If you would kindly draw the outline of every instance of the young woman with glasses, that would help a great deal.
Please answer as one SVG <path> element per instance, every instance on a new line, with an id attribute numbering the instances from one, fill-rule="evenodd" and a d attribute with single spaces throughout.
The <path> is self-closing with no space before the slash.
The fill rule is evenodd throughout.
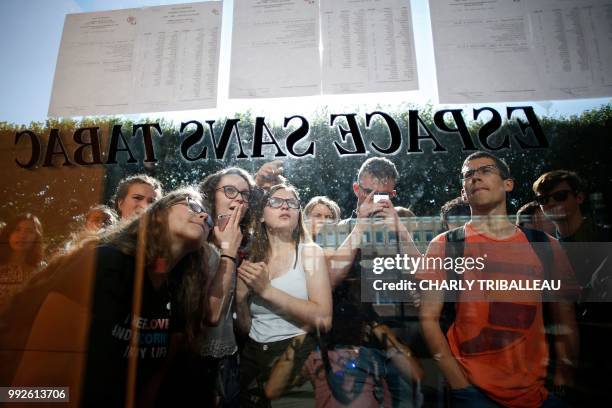
<path id="1" fill-rule="evenodd" d="M 274 364 L 287 348 L 295 345 L 294 340 L 309 332 L 326 332 L 331 326 L 331 291 L 325 258 L 321 248 L 311 241 L 303 223 L 297 191 L 288 185 L 278 185 L 272 187 L 255 207 L 254 229 L 248 257 L 239 267 L 236 297 L 239 328 L 249 336 L 241 355 L 240 384 L 241 393 L 240 398 L 241 406 L 268 406 L 269 402 L 264 393 L 264 385 Z M 307 352 L 297 359 L 305 360 Z"/>
<path id="2" fill-rule="evenodd" d="M 179 355 L 174 384 L 175 394 L 183 395 L 186 403 L 190 405 L 234 407 L 238 407 L 239 402 L 238 365 L 238 347 L 234 331 L 233 307 L 236 282 L 236 267 L 241 261 L 249 235 L 248 228 L 250 217 L 249 201 L 254 187 L 254 181 L 247 171 L 234 167 L 219 171 L 206 177 L 200 185 L 200 191 L 206 198 L 207 204 L 211 210 L 211 217 L 214 221 L 214 228 L 208 240 L 211 255 L 209 259 L 205 306 L 206 310 L 205 326 L 188 351 Z"/>
<path id="3" fill-rule="evenodd" d="M 204 299 L 206 256 L 203 245 L 212 226 L 207 210 L 203 206 L 200 194 L 194 188 L 184 188 L 170 193 L 153 204 L 139 217 L 83 242 L 72 251 L 56 258 L 16 298 L 11 311 L 0 320 L 0 333 L 12 332 L 6 336 L 0 335 L 0 348 L 15 347 L 16 340 L 21 339 L 23 353 L 15 355 L 17 362 L 12 365 L 14 375 L 8 379 L 2 378 L 2 384 L 37 386 L 70 386 L 70 401 L 79 401 L 84 406 L 124 406 L 128 390 L 133 390 L 136 405 L 150 403 L 156 399 L 158 390 L 172 354 L 170 344 L 185 338 L 192 339 L 199 333 L 204 312 Z M 132 356 L 137 360 L 135 382 L 130 389 L 127 385 L 128 360 Z M 131 344 L 136 328 L 139 332 L 138 340 Z"/>

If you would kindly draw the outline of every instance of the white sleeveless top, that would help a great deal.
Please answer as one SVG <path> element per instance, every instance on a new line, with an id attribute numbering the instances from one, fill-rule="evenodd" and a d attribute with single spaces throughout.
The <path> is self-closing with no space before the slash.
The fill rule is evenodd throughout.
<path id="1" fill-rule="evenodd" d="M 279 341 L 294 337 L 306 332 L 299 327 L 299 324 L 291 320 L 288 316 L 281 314 L 275 306 L 255 295 L 250 306 L 250 310 L 252 319 L 249 337 L 255 341 L 261 343 L 266 343 Z M 284 274 L 276 278 L 271 280 L 271 285 L 276 288 L 296 298 L 308 300 L 306 280 L 301 254 L 303 245 L 299 243 L 297 253 L 297 260 L 294 267 Z"/>

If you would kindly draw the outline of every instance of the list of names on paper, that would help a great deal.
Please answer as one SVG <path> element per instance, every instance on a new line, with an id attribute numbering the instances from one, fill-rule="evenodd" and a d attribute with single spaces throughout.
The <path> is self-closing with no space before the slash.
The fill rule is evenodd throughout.
<path id="1" fill-rule="evenodd" d="M 49 111 L 49 116 L 70 116 L 116 114 L 212 108 L 216 107 L 219 51 L 222 7 L 221 1 L 91 13 L 71 14 L 66 17 Z"/>
<path id="2" fill-rule="evenodd" d="M 320 84 L 318 0 L 234 0 L 234 7 L 231 62 L 230 71 L 230 98 L 286 97 L 315 95 L 320 94 Z"/>
<path id="3" fill-rule="evenodd" d="M 417 71 L 410 5 L 409 1 L 397 0 L 326 0 L 321 2 L 321 17 L 323 52 L 322 75 L 322 88 L 324 94 L 368 92 L 404 91 L 418 89 Z"/>

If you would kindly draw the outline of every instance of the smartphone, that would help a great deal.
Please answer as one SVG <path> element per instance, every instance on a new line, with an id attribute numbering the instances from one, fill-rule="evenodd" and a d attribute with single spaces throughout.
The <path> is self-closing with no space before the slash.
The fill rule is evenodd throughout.
<path id="1" fill-rule="evenodd" d="M 225 214 L 223 215 L 218 215 L 216 224 L 222 232 L 225 228 L 231 216 L 231 214 Z"/>
<path id="2" fill-rule="evenodd" d="M 389 194 L 387 193 L 375 193 L 373 197 L 373 202 L 376 203 L 380 202 L 382 200 L 389 200 Z"/>

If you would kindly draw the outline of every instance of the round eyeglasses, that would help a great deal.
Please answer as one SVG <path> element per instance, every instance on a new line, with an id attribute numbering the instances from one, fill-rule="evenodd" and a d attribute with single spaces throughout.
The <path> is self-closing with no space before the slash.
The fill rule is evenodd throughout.
<path id="1" fill-rule="evenodd" d="M 188 196 L 187 196 L 185 200 L 180 202 L 175 203 L 174 205 L 186 205 L 189 209 L 191 211 L 196 214 L 202 214 L 202 213 L 206 214 L 206 222 L 210 229 L 214 227 L 213 221 L 210 215 L 209 216 L 210 212 L 206 208 L 196 201 Z"/>
<path id="2" fill-rule="evenodd" d="M 216 189 L 215 191 L 223 190 L 225 196 L 229 199 L 234 199 L 240 194 L 244 200 L 248 202 L 250 198 L 251 194 L 251 190 L 245 190 L 241 191 L 239 190 L 235 187 L 230 185 L 226 185 Z"/>
<path id="3" fill-rule="evenodd" d="M 293 198 L 289 198 L 285 199 L 278 197 L 270 197 L 267 202 L 267 205 L 272 208 L 278 208 L 282 207 L 282 206 L 285 202 L 289 208 L 294 209 L 299 209 L 300 207 L 300 203 L 297 199 Z"/>
<path id="4" fill-rule="evenodd" d="M 463 173 L 460 179 L 461 182 L 467 182 L 478 174 L 484 176 L 488 176 L 494 174 L 499 173 L 496 165 L 490 164 L 492 165 L 486 165 L 479 167 L 475 169 L 470 169 Z"/>

